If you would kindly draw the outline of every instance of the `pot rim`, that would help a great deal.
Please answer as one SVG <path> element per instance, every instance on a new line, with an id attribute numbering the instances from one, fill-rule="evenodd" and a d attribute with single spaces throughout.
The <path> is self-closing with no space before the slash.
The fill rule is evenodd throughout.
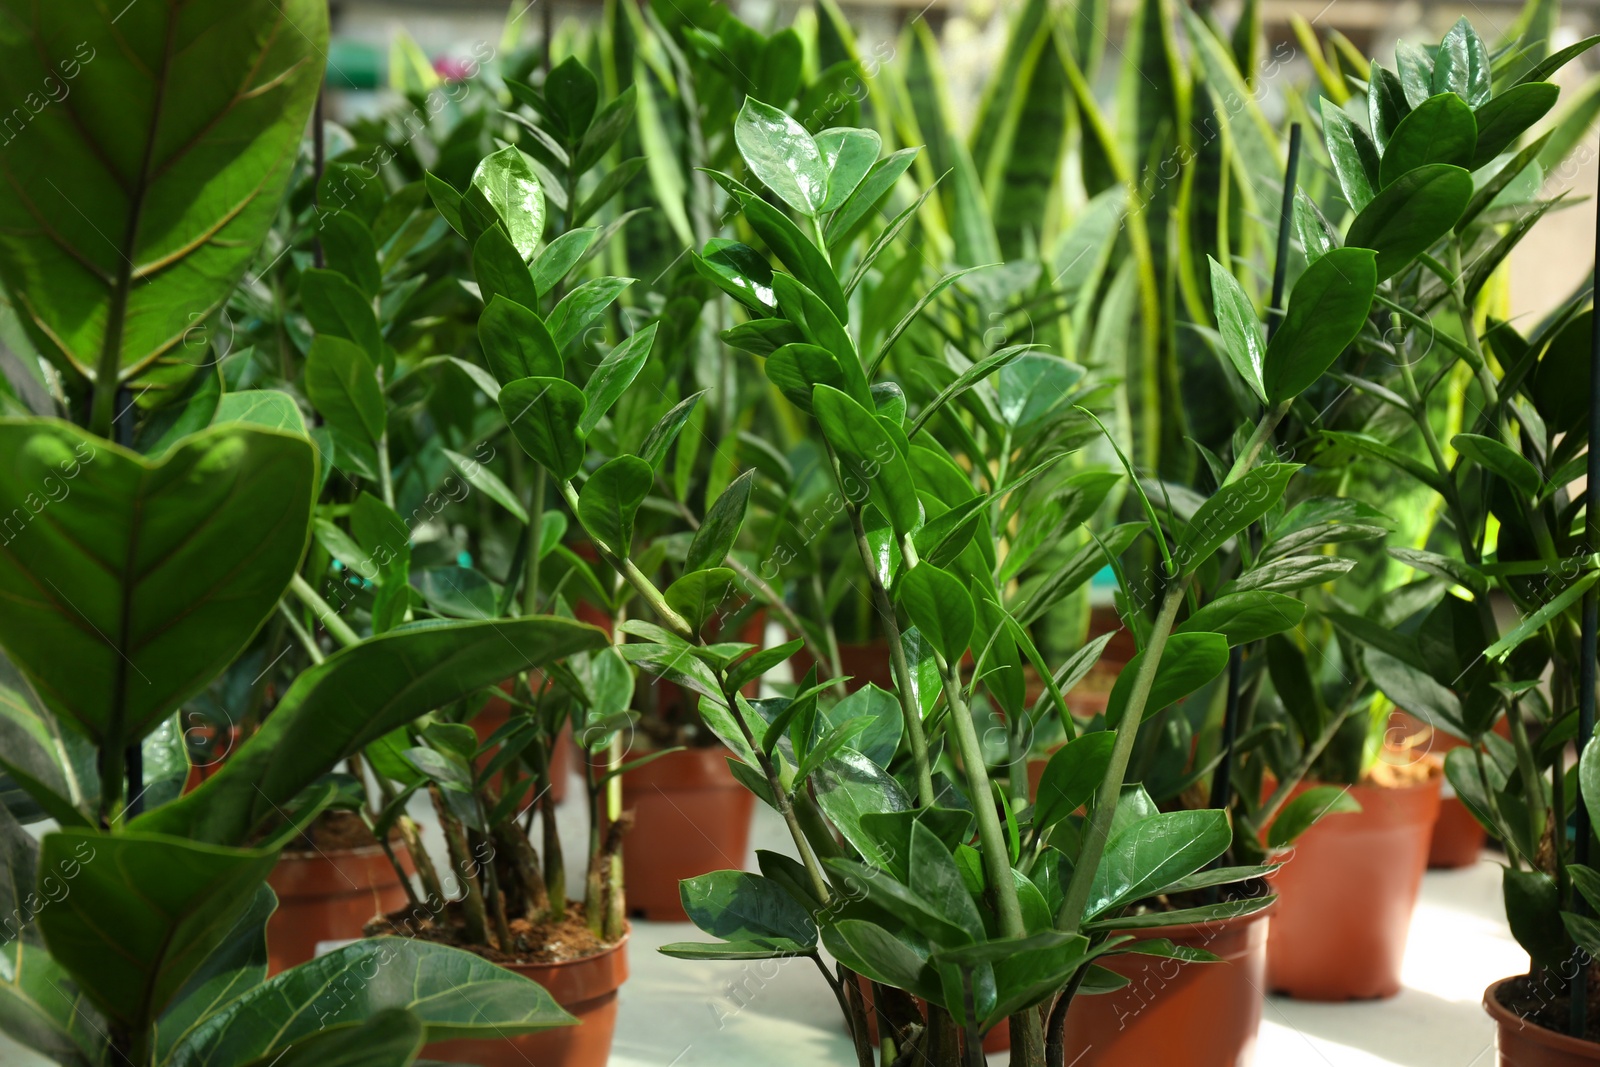
<path id="1" fill-rule="evenodd" d="M 332 863 L 342 858 L 365 859 L 381 855 L 387 862 L 387 856 L 382 846 L 378 844 L 351 847 L 331 848 L 321 848 L 308 851 L 283 849 L 279 855 L 279 862 L 287 860 L 298 862 L 325 862 Z M 408 850 L 403 840 L 397 840 L 391 843 L 397 853 Z"/>
<path id="2" fill-rule="evenodd" d="M 1533 1043 L 1563 1052 L 1581 1055 L 1600 1063 L 1600 1043 L 1581 1039 L 1552 1030 L 1533 1020 L 1516 1014 L 1499 1002 L 1497 994 L 1501 986 L 1524 975 L 1514 975 L 1494 981 L 1486 989 L 1481 1002 L 1487 1013 L 1499 1027 L 1513 1029 Z"/>
<path id="3" fill-rule="evenodd" d="M 607 961 L 618 952 L 625 949 L 631 938 L 631 922 L 625 920 L 623 934 L 616 942 L 593 954 L 570 960 L 546 961 L 520 961 L 506 962 L 490 961 L 501 967 L 514 970 L 521 968 L 555 970 L 577 967 L 581 965 Z"/>

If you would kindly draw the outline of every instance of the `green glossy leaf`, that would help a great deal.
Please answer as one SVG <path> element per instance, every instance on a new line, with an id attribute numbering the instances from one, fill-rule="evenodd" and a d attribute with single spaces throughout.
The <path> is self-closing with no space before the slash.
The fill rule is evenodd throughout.
<path id="1" fill-rule="evenodd" d="M 831 128 L 816 135 L 815 142 L 828 169 L 827 196 L 819 208 L 819 213 L 833 212 L 841 208 L 862 183 L 868 173 L 877 162 L 881 148 L 881 138 L 875 130 L 852 128 Z"/>
<path id="2" fill-rule="evenodd" d="M 1147 715 L 1169 706 L 1192 693 L 1221 674 L 1228 661 L 1228 639 L 1219 633 L 1203 632 L 1173 633 L 1163 650 L 1145 705 Z M 1120 671 L 1107 702 L 1106 722 L 1113 727 L 1119 722 L 1130 698 L 1135 679 L 1146 654 L 1142 650 Z"/>
<path id="3" fill-rule="evenodd" d="M 679 402 L 667 411 L 650 431 L 637 453 L 655 468 L 659 469 L 671 444 L 689 420 L 704 392 L 698 392 Z"/>
<path id="4" fill-rule="evenodd" d="M 1267 348 L 1253 304 L 1233 276 L 1220 263 L 1208 256 L 1215 315 L 1223 343 L 1224 352 L 1247 385 L 1265 402 L 1267 396 L 1263 376 Z"/>
<path id="5" fill-rule="evenodd" d="M 1230 646 L 1249 644 L 1273 634 L 1292 629 L 1304 618 L 1307 608 L 1303 601 L 1278 592 L 1246 589 L 1220 596 L 1194 613 L 1175 629 L 1173 633 L 1212 632 L 1222 634 Z"/>
<path id="6" fill-rule="evenodd" d="M 1488 164 L 1552 109 L 1559 95 L 1558 87 L 1548 82 L 1538 81 L 1523 83 L 1508 89 L 1481 106 L 1475 113 L 1477 136 L 1475 152 L 1468 165 L 1475 170 Z"/>
<path id="7" fill-rule="evenodd" d="M 699 274 L 739 301 L 758 316 L 770 316 L 777 312 L 777 301 L 772 286 L 772 269 L 766 259 L 752 248 L 739 242 L 725 239 L 714 239 L 706 244 L 703 255 L 691 255 L 691 261 Z"/>
<path id="8" fill-rule="evenodd" d="M 556 287 L 580 261 L 595 243 L 601 231 L 594 228 L 572 229 L 549 243 L 535 258 L 531 270 L 536 290 L 541 296 L 552 292 Z"/>
<path id="9" fill-rule="evenodd" d="M 425 1030 L 420 1018 L 403 1008 L 384 1008 L 352 1027 L 329 1030 L 308 1035 L 281 1053 L 253 1061 L 247 1067 L 410 1067 L 422 1046 Z"/>
<path id="10" fill-rule="evenodd" d="M 744 520 L 755 474 L 754 470 L 746 472 L 729 485 L 707 511 L 704 521 L 696 532 L 685 559 L 684 568 L 686 572 L 721 565 L 732 549 Z"/>
<path id="11" fill-rule="evenodd" d="M 688 621 L 697 633 L 733 593 L 734 571 L 721 566 L 702 569 L 684 574 L 670 585 L 664 593 L 667 603 Z"/>
<path id="12" fill-rule="evenodd" d="M 1281 809 L 1268 830 L 1268 846 L 1273 849 L 1286 848 L 1325 816 L 1340 813 L 1360 812 L 1361 806 L 1346 787 L 1331 785 L 1310 787 L 1291 800 Z"/>
<path id="13" fill-rule="evenodd" d="M 548 317 L 547 324 L 559 350 L 563 351 L 597 320 L 625 289 L 633 283 L 633 278 L 603 277 L 584 282 L 563 297 Z"/>
<path id="14" fill-rule="evenodd" d="M 1197 509 L 1185 528 L 1173 553 L 1174 562 L 1182 573 L 1192 573 L 1230 539 L 1266 514 L 1282 497 L 1289 480 L 1300 468 L 1300 464 L 1268 463 L 1255 468 L 1236 481 L 1221 488 Z"/>
<path id="15" fill-rule="evenodd" d="M 322 217 L 319 238 L 328 267 L 347 277 L 369 301 L 378 297 L 381 281 L 376 250 L 371 229 L 352 213 L 340 211 L 327 214 Z"/>
<path id="16" fill-rule="evenodd" d="M 1487 47 L 1463 15 L 1445 35 L 1436 54 L 1431 86 L 1433 93 L 1454 93 L 1475 109 L 1489 99 L 1491 91 L 1491 65 Z"/>
<path id="17" fill-rule="evenodd" d="M 1431 97 L 1415 108 L 1396 126 L 1382 157 L 1381 185 L 1387 187 L 1412 170 L 1431 164 L 1466 166 L 1472 162 L 1476 150 L 1477 128 L 1472 111 L 1463 98 L 1451 91 Z"/>
<path id="18" fill-rule="evenodd" d="M 913 568 L 899 582 L 896 592 L 912 623 L 952 667 L 958 663 L 972 641 L 976 620 L 972 599 L 961 579 L 929 563 L 923 563 Z"/>
<path id="19" fill-rule="evenodd" d="M 873 813 L 909 811 L 912 806 L 910 797 L 890 774 L 860 753 L 847 749 L 828 761 L 812 775 L 811 782 L 817 802 L 826 818 L 854 848 L 871 864 L 886 869 L 895 867 L 895 858 L 887 853 L 880 838 L 863 828 L 863 816 Z"/>
<path id="20" fill-rule="evenodd" d="M 343 338 L 355 344 L 376 364 L 382 358 L 382 340 L 371 301 L 345 276 L 330 270 L 310 269 L 301 276 L 300 291 L 302 308 L 308 320 L 319 335 Z"/>
<path id="21" fill-rule="evenodd" d="M 586 403 L 578 425 L 580 435 L 587 437 L 631 385 L 651 355 L 659 324 L 652 322 L 631 335 L 612 349 L 594 370 L 583 390 Z"/>
<path id="22" fill-rule="evenodd" d="M 0 203 L 0 276 L 34 344 L 53 361 L 91 379 L 106 361 L 124 382 L 139 377 L 163 356 L 179 358 L 193 328 L 219 310 L 275 221 L 322 76 L 328 37 L 328 9 L 317 0 L 247 0 L 191 14 L 160 3 L 85 18 L 82 9 L 56 5 L 16 15 L 0 54 L 6 99 L 38 104 L 26 111 L 28 136 L 11 136 L 0 151 L 10 190 Z M 107 389 L 96 425 L 109 433 L 114 393 Z M 72 104 L 44 103 L 54 84 Z"/>
<path id="23" fill-rule="evenodd" d="M 563 362 L 547 327 L 537 314 L 501 294 L 495 294 L 478 319 L 477 333 L 486 360 L 497 381 L 502 385 L 526 377 L 561 378 L 565 375 Z"/>
<path id="24" fill-rule="evenodd" d="M 1310 265 L 1294 285 L 1287 312 L 1266 348 L 1264 378 L 1267 399 L 1273 404 L 1295 397 L 1315 383 L 1357 336 L 1368 318 L 1377 284 L 1376 254 L 1364 248 L 1334 248 Z"/>
<path id="25" fill-rule="evenodd" d="M 596 470 L 584 484 L 579 493 L 578 516 L 587 531 L 620 557 L 626 557 L 632 548 L 634 517 L 654 483 L 654 472 L 650 465 L 637 457 L 624 455 L 609 461 Z"/>
<path id="26" fill-rule="evenodd" d="M 776 882 L 762 876 L 741 871 L 723 870 L 681 880 L 679 884 L 680 899 L 690 920 L 704 932 L 725 941 L 737 942 L 772 938 L 785 939 L 809 949 L 816 945 L 818 934 L 816 926 L 807 910 Z"/>
<path id="27" fill-rule="evenodd" d="M 387 937 L 358 941 L 282 973 L 237 998 L 205 1022 L 174 1053 L 165 1067 L 211 1067 L 268 1061 L 308 1039 L 358 1027 L 382 1010 L 404 1009 L 422 1021 L 426 1041 L 476 1038 L 498 1040 L 575 1023 L 540 984 L 474 954 L 413 938 Z"/>
<path id="28" fill-rule="evenodd" d="M 72 980 L 71 975 L 40 945 L 20 938 L 10 941 L 0 953 L 0 1025 L 13 1040 L 67 1067 L 98 1067 L 108 1059 L 107 1021 Z"/>
<path id="29" fill-rule="evenodd" d="M 182 799 L 142 815 L 132 826 L 143 832 L 182 834 L 200 841 L 229 844 L 247 840 L 252 832 L 275 821 L 300 792 L 346 757 L 424 713 L 529 669 L 608 644 L 603 631 L 571 620 L 536 616 L 509 620 L 416 623 L 361 642 L 302 672 L 257 733 L 235 750 L 219 771 Z"/>
<path id="30" fill-rule="evenodd" d="M 599 84 L 593 73 L 575 56 L 569 56 L 547 74 L 544 86 L 542 111 L 562 138 L 569 144 L 577 144 L 589 129 L 596 112 L 599 96 Z"/>
<path id="31" fill-rule="evenodd" d="M 865 177 L 831 216 L 825 232 L 828 245 L 834 247 L 844 242 L 866 223 L 872 212 L 910 166 L 920 149 L 913 147 L 899 150 L 873 164 Z"/>
<path id="32" fill-rule="evenodd" d="M 825 385 L 843 391 L 848 385 L 843 371 L 834 355 L 825 348 L 809 343 L 784 344 L 768 356 L 765 365 L 766 376 L 792 402 L 805 411 L 812 412 L 812 391 L 816 385 Z"/>
<path id="33" fill-rule="evenodd" d="M 497 223 L 488 226 L 473 242 L 472 265 L 481 295 L 487 305 L 499 294 L 514 303 L 531 308 L 538 306 L 539 294 L 528 268 L 502 226 Z"/>
<path id="34" fill-rule="evenodd" d="M 769 248 L 800 282 L 817 295 L 839 322 L 849 318 L 846 297 L 837 277 L 824 254 L 786 216 L 764 201 L 751 195 L 739 195 L 739 199 L 748 222 Z"/>
<path id="35" fill-rule="evenodd" d="M 543 188 L 534 170 L 531 158 L 514 146 L 507 146 L 485 157 L 475 169 L 469 187 L 479 192 L 491 207 L 521 260 L 525 263 L 532 259 L 542 237 L 545 215 L 545 200 Z"/>
<path id="36" fill-rule="evenodd" d="M 1566 965 L 1572 949 L 1561 917 L 1561 895 L 1554 880 L 1543 871 L 1525 871 L 1506 867 L 1502 873 L 1502 891 L 1508 923 L 1512 934 L 1538 966 L 1558 968 Z"/>
<path id="37" fill-rule="evenodd" d="M 1369 134 L 1347 116 L 1341 108 L 1325 98 L 1320 98 L 1319 105 L 1323 126 L 1325 143 L 1341 190 L 1347 203 L 1358 213 L 1370 203 L 1380 182 L 1380 157 L 1378 148 Z"/>
<path id="38" fill-rule="evenodd" d="M 1377 264 L 1378 280 L 1383 281 L 1400 272 L 1418 255 L 1451 230 L 1471 199 L 1473 186 L 1470 174 L 1461 168 L 1444 164 L 1430 164 L 1409 171 L 1397 178 L 1360 211 L 1349 227 L 1345 238 L 1347 246 L 1370 248 L 1378 252 Z"/>
<path id="39" fill-rule="evenodd" d="M 315 455 L 307 439 L 233 423 L 186 438 L 154 463 L 63 422 L 0 420 L 0 515 L 43 510 L 38 494 L 65 477 L 72 489 L 0 548 L 0 642 L 52 712 L 113 752 L 147 733 L 230 663 L 270 613 L 296 570 L 306 541 L 315 482 Z"/>
<path id="40" fill-rule="evenodd" d="M 925 999 L 942 1000 L 937 973 L 928 961 L 926 950 L 876 924 L 860 919 L 844 919 L 822 928 L 822 942 L 827 951 L 851 970 L 874 981 L 906 990 Z"/>
<path id="41" fill-rule="evenodd" d="M 756 938 L 752 939 L 718 943 L 673 942 L 662 946 L 657 951 L 672 958 L 700 961 L 745 961 L 792 957 L 808 951 L 806 947 L 792 940 L 776 938 Z"/>
<path id="42" fill-rule="evenodd" d="M 149 1027 L 227 936 L 254 900 L 255 893 L 277 861 L 276 849 L 245 850 L 218 847 L 160 835 L 126 832 L 113 835 L 91 829 L 68 829 L 45 836 L 38 861 L 48 871 L 76 864 L 69 895 L 39 913 L 38 922 L 54 959 L 71 973 L 78 987 L 110 1018 L 137 1031 Z"/>
<path id="43" fill-rule="evenodd" d="M 748 95 L 734 125 L 735 141 L 750 170 L 769 189 L 792 208 L 804 215 L 813 216 L 820 212 L 828 196 L 829 167 L 811 134 L 782 110 Z"/>
<path id="44" fill-rule="evenodd" d="M 1581 754 L 1579 768 L 1579 777 L 1580 791 L 1584 804 L 1589 809 L 1592 820 L 1596 813 L 1600 813 L 1600 746 L 1592 738 Z"/>
<path id="45" fill-rule="evenodd" d="M 1033 823 L 1036 830 L 1042 833 L 1071 815 L 1090 800 L 1099 788 L 1109 764 L 1116 734 L 1112 731 L 1102 730 L 1084 734 L 1069 742 L 1052 754 L 1041 776 L 1036 796 Z"/>
<path id="46" fill-rule="evenodd" d="M 825 437 L 839 458 L 846 494 L 858 503 L 868 494 L 884 511 L 899 535 L 911 534 L 922 522 L 922 512 L 906 456 L 877 417 L 845 393 L 826 385 L 817 385 L 813 391 L 813 407 Z"/>
<path id="47" fill-rule="evenodd" d="M 1131 825 L 1116 834 L 1108 844 L 1093 878 L 1084 917 L 1091 919 L 1113 909 L 1136 902 L 1197 871 L 1226 850 L 1233 840 L 1227 814 L 1217 809 L 1160 813 Z"/>
<path id="48" fill-rule="evenodd" d="M 526 452 L 560 479 L 571 479 L 582 466 L 584 455 L 583 436 L 578 429 L 586 408 L 586 396 L 576 387 L 560 378 L 528 377 L 509 382 L 502 388 L 498 404 L 513 434 Z"/>
<path id="49" fill-rule="evenodd" d="M 305 365 L 306 390 L 310 400 L 331 427 L 374 444 L 382 435 L 386 426 L 387 411 L 374 365 L 357 345 L 338 337 L 320 335 L 313 340 Z"/>
<path id="50" fill-rule="evenodd" d="M 1495 439 L 1476 434 L 1465 433 L 1455 435 L 1451 440 L 1451 446 L 1462 455 L 1503 479 L 1512 487 L 1529 496 L 1538 496 L 1544 485 L 1544 480 L 1531 462 L 1519 453 Z"/>

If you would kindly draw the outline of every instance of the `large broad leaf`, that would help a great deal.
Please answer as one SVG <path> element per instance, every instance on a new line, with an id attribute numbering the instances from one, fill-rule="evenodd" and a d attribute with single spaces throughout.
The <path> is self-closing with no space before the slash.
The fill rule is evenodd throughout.
<path id="1" fill-rule="evenodd" d="M 1406 267 L 1414 258 L 1451 230 L 1466 208 L 1473 194 L 1472 176 L 1464 169 L 1446 164 L 1430 164 L 1413 169 L 1398 177 L 1361 210 L 1349 227 L 1345 241 L 1347 246 L 1369 248 L 1378 252 L 1377 267 L 1379 281 L 1388 279 Z"/>
<path id="2" fill-rule="evenodd" d="M 156 1058 L 159 1063 L 213 1013 L 229 1002 L 265 981 L 268 975 L 267 924 L 278 905 L 277 897 L 269 886 L 264 883 L 258 887 L 250 907 L 240 916 L 219 947 L 208 956 L 204 964 L 178 994 L 172 1006 L 156 1022 Z"/>
<path id="3" fill-rule="evenodd" d="M 384 1008 L 352 1027 L 327 1030 L 306 1036 L 284 1051 L 252 1060 L 246 1067 L 410 1067 L 424 1041 L 425 1028 L 420 1017 L 402 1008 Z"/>
<path id="4" fill-rule="evenodd" d="M 0 200 L 0 275 L 36 345 L 58 363 L 88 377 L 106 365 L 127 381 L 184 343 L 194 326 L 220 307 L 273 222 L 320 82 L 327 44 L 328 8 L 319 0 L 207 0 L 195 3 L 142 3 L 89 16 L 75 5 L 7 5 L 0 51 L 0 84 L 10 101 L 40 100 L 51 84 L 71 90 L 71 102 L 30 107 L 26 135 L 11 136 L 0 150 L 6 193 Z M 97 427 L 109 429 L 110 399 L 97 414 Z"/>
<path id="5" fill-rule="evenodd" d="M 1092 882 L 1085 918 L 1092 918 L 1107 910 L 1136 902 L 1195 872 L 1226 850 L 1233 838 L 1227 815 L 1218 809 L 1161 813 L 1139 821 L 1118 833 L 1109 843 Z"/>
<path id="6" fill-rule="evenodd" d="M 569 1025 L 575 1022 L 540 985 L 471 953 L 410 938 L 388 937 L 359 941 L 284 972 L 226 1005 L 177 1048 L 163 1067 L 222 1067 L 266 1061 L 314 1036 L 357 1027 L 381 1010 L 404 1009 L 422 1021 L 426 1040 L 497 1039 Z"/>
<path id="7" fill-rule="evenodd" d="M 87 818 L 92 818 L 99 791 L 94 747 L 61 724 L 43 705 L 32 687 L 6 655 L 0 651 L 0 758 Z M 21 791 L 0 790 L 0 803 L 23 822 L 36 822 L 47 814 Z"/>
<path id="8" fill-rule="evenodd" d="M 762 876 L 742 871 L 722 870 L 682 880 L 679 884 L 680 895 L 686 914 L 702 931 L 727 941 L 745 941 L 770 938 L 784 938 L 809 948 L 816 944 L 817 928 L 807 910 L 776 882 Z"/>
<path id="9" fill-rule="evenodd" d="M 183 440 L 156 464 L 67 424 L 50 421 L 0 421 L 0 513 L 9 514 L 71 469 L 70 493 L 38 513 L 24 530 L 0 547 L 0 642 L 52 711 L 107 749 L 118 750 L 151 729 L 231 662 L 272 609 L 296 570 L 305 544 L 315 481 L 315 455 L 304 437 L 233 424 L 215 427 Z"/>
<path id="10" fill-rule="evenodd" d="M 528 377 L 515 380 L 502 387 L 499 397 L 499 406 L 516 439 L 528 454 L 558 478 L 569 479 L 581 468 L 583 457 L 583 439 L 578 428 L 586 407 L 586 397 L 576 386 L 560 378 Z"/>
<path id="11" fill-rule="evenodd" d="M 1041 832 L 1066 818 L 1091 799 L 1103 780 L 1110 761 L 1116 735 L 1114 731 L 1102 730 L 1083 735 L 1069 742 L 1052 755 L 1041 776 L 1035 800 L 1034 827 Z"/>
<path id="12" fill-rule="evenodd" d="M 258 888 L 277 861 L 276 849 L 230 849 L 162 835 L 128 832 L 114 834 L 76 828 L 45 836 L 39 858 L 46 870 L 77 863 L 69 894 L 39 914 L 38 921 L 52 955 L 103 1013 L 137 1032 L 150 1025 L 201 967 L 252 904 Z"/>
<path id="13" fill-rule="evenodd" d="M 1444 92 L 1430 98 L 1415 108 L 1398 123 L 1388 141 L 1381 163 L 1381 183 L 1385 188 L 1413 169 L 1430 164 L 1468 165 L 1473 160 L 1477 141 L 1477 129 L 1472 110 L 1462 98 L 1453 92 Z"/>
<path id="14" fill-rule="evenodd" d="M 192 793 L 134 821 L 140 830 L 180 834 L 216 843 L 237 843 L 279 816 L 280 808 L 343 759 L 417 716 L 527 669 L 607 644 L 604 631 L 561 618 L 537 616 L 505 621 L 412 624 L 345 649 L 300 675 L 258 733 L 232 754 L 221 770 Z"/>
<path id="15" fill-rule="evenodd" d="M 911 808 L 910 799 L 894 778 L 860 753 L 848 749 L 826 761 L 811 778 L 818 804 L 831 823 L 870 862 L 880 867 L 888 868 L 894 865 L 894 858 L 886 853 L 880 839 L 862 828 L 862 816 L 871 813 L 905 811 Z"/>
<path id="16" fill-rule="evenodd" d="M 1311 264 L 1294 285 L 1286 315 L 1266 349 L 1264 376 L 1267 398 L 1274 403 L 1291 399 L 1310 387 L 1356 337 L 1367 320 L 1377 283 L 1375 253 L 1367 249 L 1350 247 L 1331 250 Z"/>

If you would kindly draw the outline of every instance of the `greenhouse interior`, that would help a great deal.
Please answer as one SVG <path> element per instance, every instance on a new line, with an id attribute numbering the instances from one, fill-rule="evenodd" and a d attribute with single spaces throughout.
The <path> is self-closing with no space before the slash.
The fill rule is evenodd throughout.
<path id="1" fill-rule="evenodd" d="M 1600 1064 L 1600 739 L 1600 325 L 1594 313 L 1600 113 L 1600 0 L 95 0 L 0 0 L 0 1067 L 813 1067 L 1574 1067 Z"/>

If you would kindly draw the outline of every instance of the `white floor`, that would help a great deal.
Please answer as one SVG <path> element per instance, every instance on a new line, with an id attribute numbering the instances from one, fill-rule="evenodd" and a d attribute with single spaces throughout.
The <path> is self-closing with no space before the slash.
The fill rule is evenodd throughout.
<path id="1" fill-rule="evenodd" d="M 1490 981 L 1526 970 L 1527 960 L 1505 929 L 1499 894 L 1499 867 L 1486 859 L 1473 869 L 1428 873 L 1411 931 L 1402 993 L 1389 1001 L 1324 1005 L 1269 998 L 1255 1063 L 1261 1067 L 1494 1067 L 1493 1029 L 1478 1002 Z M 622 990 L 619 1022 L 611 1063 L 620 1067 L 662 1067 L 691 1064 L 772 1067 L 813 1067 L 820 1064 L 852 1065 L 853 1055 L 843 1034 L 836 1003 L 814 966 L 807 962 L 693 963 L 662 957 L 654 949 L 668 942 L 703 938 L 690 924 L 636 923 L 630 953 L 631 977 Z M 784 850 L 789 840 L 777 815 L 759 805 L 752 846 Z M 570 800 L 562 807 L 563 834 L 574 854 L 583 844 L 580 806 Z M 0 1066 L 40 1067 L 44 1062 L 0 1037 Z"/>

